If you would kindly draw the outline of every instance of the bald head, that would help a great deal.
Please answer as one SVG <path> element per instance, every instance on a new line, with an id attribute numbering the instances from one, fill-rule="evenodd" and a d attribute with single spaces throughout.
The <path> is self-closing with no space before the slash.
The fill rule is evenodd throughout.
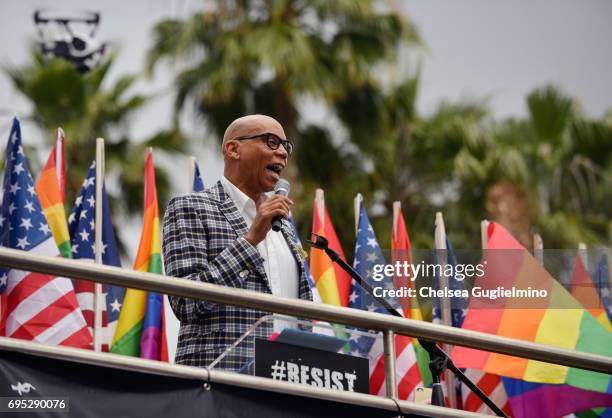
<path id="1" fill-rule="evenodd" d="M 284 140 L 286 137 L 283 129 L 279 122 L 268 116 L 258 114 L 245 116 L 234 120 L 226 129 L 223 140 L 224 176 L 233 184 L 257 202 L 262 193 L 271 191 L 280 178 L 281 173 L 287 164 L 289 155 L 284 145 L 277 144 L 276 149 L 269 145 L 267 134 L 271 134 Z M 246 140 L 235 140 L 241 137 L 250 137 Z"/>
<path id="2" fill-rule="evenodd" d="M 280 123 L 273 118 L 269 116 L 258 114 L 254 114 L 238 118 L 231 122 L 224 133 L 222 147 L 223 152 L 225 155 L 227 141 L 238 137 L 254 135 L 260 133 L 264 133 L 268 132 L 273 133 L 284 139 L 285 137 L 284 131 Z"/>

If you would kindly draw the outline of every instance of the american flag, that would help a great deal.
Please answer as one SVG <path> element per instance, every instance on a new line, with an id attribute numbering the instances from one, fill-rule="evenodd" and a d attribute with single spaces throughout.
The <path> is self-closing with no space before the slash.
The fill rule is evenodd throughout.
<path id="1" fill-rule="evenodd" d="M 385 278 L 384 282 L 376 282 L 372 281 L 374 265 L 386 265 L 385 260 L 363 205 L 360 205 L 356 247 L 355 251 L 354 268 L 364 279 L 374 287 L 382 285 L 388 289 L 394 289 L 392 278 Z M 413 398 L 413 393 L 417 387 L 422 387 L 416 356 L 410 337 L 396 336 L 396 372 L 398 384 L 398 397 L 403 400 Z M 386 396 L 383 344 L 381 338 L 359 336 L 352 334 L 350 344 L 353 355 L 370 358 L 370 392 L 375 395 Z M 353 281 L 352 291 L 349 302 L 349 307 L 361 309 L 379 313 L 387 313 L 386 309 L 372 296 L 359 288 L 357 283 Z M 387 299 L 399 313 L 403 311 L 395 298 Z"/>
<path id="2" fill-rule="evenodd" d="M 95 227 L 96 170 L 94 161 L 90 167 L 72 211 L 69 217 L 68 224 L 72 246 L 73 259 L 78 259 L 94 261 Z M 104 285 L 99 305 L 102 313 L 102 351 L 107 351 L 112 341 L 125 292 L 124 288 L 108 285 Z M 102 223 L 102 264 L 122 267 L 111 222 L 105 187 L 103 184 Z M 93 306 L 94 294 L 94 282 L 75 280 L 75 288 L 80 305 L 87 322 L 88 327 L 92 328 L 94 316 Z"/>
<path id="3" fill-rule="evenodd" d="M 66 278 L 12 269 L 1 269 L 0 274 L 0 319 L 1 335 L 35 341 L 52 345 L 61 345 L 84 348 L 91 348 L 92 338 L 78 304 L 72 282 Z M 42 210 L 23 149 L 19 120 L 14 118 L 7 148 L 3 188 L 3 201 L 0 216 L 0 241 L 2 246 L 48 256 L 59 256 L 59 251 L 51 233 L 50 228 Z"/>
<path id="4" fill-rule="evenodd" d="M 606 311 L 608 318 L 612 323 L 612 308 L 611 287 L 609 275 L 609 268 L 606 255 L 603 255 L 600 260 L 596 271 L 593 276 L 593 280 L 601 301 L 602 306 Z"/>
<path id="5" fill-rule="evenodd" d="M 466 298 L 455 297 L 450 298 L 451 316 L 451 326 L 460 328 L 463 323 L 468 305 L 468 301 Z M 432 305 L 432 322 L 442 324 L 441 300 L 440 298 L 433 298 Z M 448 239 L 446 237 L 447 259 L 447 263 L 453 267 L 457 265 L 456 256 Z M 464 282 L 451 277 L 449 280 L 449 288 L 456 291 L 465 289 Z M 436 290 L 440 288 L 439 279 L 436 275 L 431 286 Z"/>
<path id="6" fill-rule="evenodd" d="M 474 369 L 467 369 L 463 371 L 489 398 L 507 413 L 510 413 L 510 404 L 501 377 Z M 460 393 L 460 397 L 461 401 L 459 407 L 464 410 L 491 415 L 496 415 L 483 402 L 479 397 L 457 379 L 455 385 Z M 469 301 L 467 298 L 455 297 L 450 298 L 451 320 L 451 326 L 460 328 L 464 321 Z M 432 322 L 440 324 L 443 324 L 441 298 L 433 298 L 432 305 Z M 447 237 L 445 236 L 447 252 L 447 263 L 455 267 L 457 264 L 456 256 L 450 243 Z M 464 281 L 450 277 L 448 281 L 449 288 L 453 290 L 465 290 Z M 435 289 L 440 289 L 439 279 L 436 275 L 433 280 L 432 287 Z M 442 388 L 447 388 L 444 384 Z"/>

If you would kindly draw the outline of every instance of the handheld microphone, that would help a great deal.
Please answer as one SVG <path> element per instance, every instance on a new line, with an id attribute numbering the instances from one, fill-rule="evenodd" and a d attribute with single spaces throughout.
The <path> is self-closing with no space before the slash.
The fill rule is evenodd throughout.
<path id="1" fill-rule="evenodd" d="M 286 179 L 279 179 L 274 188 L 274 193 L 277 195 L 288 196 L 290 189 L 290 184 Z M 272 230 L 276 232 L 280 231 L 283 217 L 279 216 L 275 216 L 272 221 Z"/>

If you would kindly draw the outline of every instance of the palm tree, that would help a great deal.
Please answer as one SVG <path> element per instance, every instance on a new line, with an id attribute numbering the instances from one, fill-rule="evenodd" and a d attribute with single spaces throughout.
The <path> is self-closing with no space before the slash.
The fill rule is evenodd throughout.
<path id="1" fill-rule="evenodd" d="M 528 248 L 532 246 L 531 236 L 536 215 L 534 211 L 535 191 L 525 149 L 525 124 L 510 120 L 503 123 L 498 123 L 479 133 L 479 138 L 475 141 L 466 143 L 455 159 L 455 173 L 460 183 L 461 204 L 479 217 L 471 220 L 477 226 L 482 219 L 492 219 L 504 225 L 517 239 L 521 244 Z"/>
<path id="2" fill-rule="evenodd" d="M 71 63 L 60 59 L 47 60 L 34 48 L 31 63 L 18 67 L 3 68 L 16 89 L 31 101 L 33 108 L 30 118 L 45 132 L 49 133 L 46 137 L 51 143 L 54 139 L 52 133 L 60 125 L 66 133 L 65 154 L 68 172 L 66 188 L 67 202 L 72 202 L 95 155 L 95 142 L 97 137 L 105 137 L 107 173 L 116 175 L 119 180 L 119 192 L 110 198 L 113 205 L 127 214 L 138 213 L 142 210 L 144 153 L 145 148 L 149 146 L 171 152 L 180 151 L 183 147 L 183 139 L 178 130 L 161 132 L 153 138 L 138 144 L 131 143 L 128 132 L 129 120 L 146 104 L 149 97 L 130 93 L 136 77 L 132 75 L 123 76 L 108 87 L 108 75 L 114 61 L 114 56 L 110 56 L 102 64 L 82 76 Z M 160 201 L 165 202 L 169 187 L 168 179 L 164 171 L 158 170 L 157 185 Z"/>
<path id="3" fill-rule="evenodd" d="M 592 120 L 580 112 L 574 101 L 553 87 L 548 86 L 533 91 L 527 98 L 529 118 L 525 120 L 508 120 L 495 124 L 476 147 L 468 145 L 459 153 L 455 161 L 455 172 L 461 183 L 462 194 L 484 205 L 487 216 L 501 222 L 529 249 L 532 245 L 531 234 L 539 229 L 548 248 L 574 248 L 579 241 L 597 245 L 610 240 L 610 204 L 608 199 L 612 193 L 612 178 L 609 168 L 612 161 L 612 125 L 608 119 Z"/>
<path id="4" fill-rule="evenodd" d="M 372 205 L 371 218 L 381 243 L 390 243 L 390 227 L 389 222 L 393 201 L 401 200 L 413 243 L 416 248 L 431 248 L 433 244 L 433 220 L 436 211 L 443 210 L 449 223 L 464 224 L 466 218 L 457 202 L 457 182 L 453 174 L 454 160 L 457 153 L 468 143 L 477 141 L 480 126 L 487 115 L 485 105 L 478 103 L 468 103 L 456 104 L 442 103 L 434 114 L 426 117 L 419 115 L 416 109 L 420 78 L 419 73 L 384 89 L 369 84 L 352 90 L 345 97 L 335 103 L 336 112 L 348 130 L 354 146 L 348 153 L 350 159 L 365 167 L 362 180 L 357 187 L 366 197 L 366 204 Z M 340 212 L 349 214 L 346 221 L 351 227 L 352 197 L 345 194 L 356 192 L 343 184 L 338 190 L 332 186 L 332 190 L 348 202 Z M 451 238 L 460 246 L 474 244 L 478 233 L 469 234 L 453 227 Z M 322 175 L 321 182 L 332 182 L 325 180 L 329 175 Z"/>
<path id="5" fill-rule="evenodd" d="M 202 116 L 216 138 L 221 139 L 226 126 L 235 118 L 248 113 L 261 113 L 273 116 L 283 125 L 287 136 L 296 143 L 296 151 L 285 175 L 293 185 L 292 198 L 297 203 L 294 211 L 301 236 L 307 236 L 311 221 L 314 190 L 320 186 L 326 190 L 328 208 L 335 218 L 339 234 L 347 249 L 353 237 L 352 198 L 356 192 L 369 192 L 362 188 L 368 178 L 359 159 L 353 159 L 350 153 L 352 137 L 340 144 L 332 134 L 328 123 L 334 119 L 335 102 L 346 98 L 351 90 L 359 87 L 381 85 L 374 70 L 376 66 L 395 63 L 398 46 L 404 42 L 420 43 L 419 38 L 413 26 L 397 13 L 376 11 L 371 0 L 313 1 L 292 0 L 263 2 L 252 0 L 243 0 L 236 2 L 218 1 L 215 8 L 197 13 L 186 20 L 165 20 L 156 25 L 154 45 L 149 54 L 149 67 L 151 71 L 164 60 L 177 65 L 175 110 L 177 115 L 188 105 L 193 105 L 198 115 Z M 304 98 L 327 108 L 330 114 L 325 124 L 306 123 L 303 117 Z"/>
<path id="6" fill-rule="evenodd" d="M 538 172 L 540 183 L 540 203 L 542 214 L 537 223 L 546 238 L 561 248 L 570 244 L 573 248 L 579 241 L 594 244 L 609 243 L 612 236 L 610 197 L 612 193 L 612 173 L 609 168 L 612 161 L 612 122 L 606 118 L 599 120 L 591 118 L 582 112 L 577 102 L 565 96 L 558 90 L 550 86 L 534 91 L 528 98 L 531 122 L 536 133 L 537 150 L 534 154 L 542 169 Z M 549 186 L 542 188 L 542 182 Z"/>
<path id="7" fill-rule="evenodd" d="M 453 241 L 467 248 L 479 247 L 477 221 L 488 217 L 504 223 L 527 247 L 531 246 L 531 233 L 538 227 L 549 245 L 567 246 L 578 236 L 570 231 L 581 230 L 580 237 L 589 242 L 601 241 L 606 233 L 611 236 L 609 187 L 610 165 L 607 142 L 611 116 L 595 122 L 579 114 L 572 101 L 553 89 L 540 89 L 528 98 L 530 117 L 526 120 L 509 120 L 498 123 L 489 117 L 484 103 L 442 104 L 432 117 L 421 117 L 415 110 L 419 76 L 382 83 L 374 69 L 394 64 L 398 45 L 403 42 L 420 43 L 414 27 L 396 14 L 376 12 L 372 1 L 305 1 L 295 0 L 263 2 L 244 0 L 236 2 L 217 1 L 216 7 L 197 13 L 185 20 L 164 20 L 155 27 L 155 43 L 148 56 L 149 71 L 166 61 L 177 66 L 175 114 L 192 105 L 219 140 L 230 120 L 247 113 L 267 113 L 277 118 L 297 145 L 295 171 L 287 175 L 291 180 L 300 179 L 294 188 L 298 226 L 302 235 L 307 236 L 315 187 L 326 189 L 326 202 L 346 249 L 353 240 L 352 196 L 361 191 L 378 210 L 372 213 L 373 223 L 380 223 L 378 231 L 389 231 L 386 218 L 393 200 L 402 200 L 417 245 L 431 246 L 431 220 L 436 210 L 445 210 Z M 301 111 L 305 97 L 328 109 L 328 122 L 340 122 L 348 140 L 335 139 L 329 124 L 306 124 Z M 575 228 L 566 228 L 562 238 L 558 224 L 574 220 Z M 595 151 L 602 159 L 592 158 Z M 588 141 L 578 139 L 586 134 Z M 380 241 L 388 241 L 384 233 Z"/>
<path id="8" fill-rule="evenodd" d="M 167 20 L 160 22 L 155 29 L 155 43 L 149 54 L 149 68 L 153 69 L 162 59 L 180 63 L 177 78 L 176 111 L 180 111 L 188 102 L 193 103 L 198 113 L 204 117 L 219 139 L 231 120 L 246 113 L 265 113 L 277 118 L 285 129 L 287 136 L 296 141 L 298 154 L 303 146 L 302 136 L 311 129 L 300 124 L 299 100 L 308 97 L 327 103 L 346 94 L 347 88 L 371 82 L 375 78 L 373 69 L 375 65 L 394 61 L 397 47 L 401 41 L 419 41 L 414 28 L 398 15 L 393 13 L 377 13 L 370 0 L 318 1 L 306 1 L 297 0 L 264 2 L 244 0 L 232 3 L 219 1 L 215 9 L 197 13 L 185 21 Z M 289 173 L 290 180 L 294 180 L 296 173 Z"/>

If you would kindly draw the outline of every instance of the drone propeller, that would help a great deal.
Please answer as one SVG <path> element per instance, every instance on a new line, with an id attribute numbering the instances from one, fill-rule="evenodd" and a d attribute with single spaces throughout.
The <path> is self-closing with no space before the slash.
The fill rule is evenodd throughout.
<path id="1" fill-rule="evenodd" d="M 46 19 L 40 17 L 40 12 L 41 14 L 42 10 L 36 10 L 34 13 L 34 20 L 35 24 L 44 23 L 48 23 L 49 21 L 50 20 Z"/>
<path id="2" fill-rule="evenodd" d="M 100 20 L 100 13 L 91 11 L 79 11 L 77 16 L 65 16 L 54 15 L 43 9 L 38 9 L 32 15 L 39 34 L 40 44 L 43 54 L 66 59 L 72 62 L 80 72 L 86 72 L 107 52 L 105 43 L 100 44 L 94 39 Z M 76 27 L 72 24 L 80 24 L 80 29 Z"/>
<path id="3" fill-rule="evenodd" d="M 36 24 L 41 23 L 47 23 L 52 22 L 59 23 L 64 25 L 70 23 L 84 23 L 90 25 L 98 25 L 100 22 L 100 13 L 91 11 L 83 11 L 82 14 L 88 14 L 88 17 L 53 17 L 49 16 L 43 17 L 42 14 L 46 12 L 46 9 L 39 9 L 34 12 L 34 21 Z"/>

